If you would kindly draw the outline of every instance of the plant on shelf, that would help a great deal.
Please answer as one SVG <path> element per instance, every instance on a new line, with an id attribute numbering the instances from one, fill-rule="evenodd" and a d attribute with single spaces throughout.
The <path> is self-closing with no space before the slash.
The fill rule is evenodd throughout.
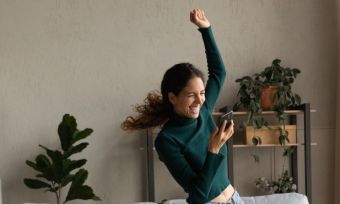
<path id="1" fill-rule="evenodd" d="M 264 177 L 258 178 L 255 182 L 256 187 L 262 191 L 263 192 L 272 194 L 273 193 L 283 193 L 296 192 L 297 188 L 296 184 L 293 181 L 293 177 L 289 176 L 289 172 L 285 168 L 286 159 L 292 154 L 294 153 L 294 149 L 292 148 L 286 148 L 284 151 L 283 155 L 284 159 L 283 167 L 281 176 L 279 177 L 277 181 L 273 181 L 269 180 Z"/>
<path id="2" fill-rule="evenodd" d="M 246 128 L 248 124 L 252 124 L 254 128 L 254 133 L 252 141 L 254 145 L 260 145 L 262 142 L 260 137 L 256 135 L 256 129 L 262 128 L 263 126 L 268 127 L 268 124 L 260 114 L 262 113 L 262 109 L 260 101 L 261 99 L 261 91 L 263 87 L 263 83 L 255 78 L 250 76 L 245 76 L 235 81 L 240 84 L 240 88 L 238 92 L 239 102 L 235 103 L 232 110 L 236 111 L 242 108 L 248 111 L 248 116 L 247 121 L 243 122 L 242 125 L 243 128 Z"/>
<path id="3" fill-rule="evenodd" d="M 283 67 L 280 65 L 281 61 L 280 59 L 273 59 L 271 66 L 267 67 L 262 71 L 251 76 L 247 76 L 237 79 L 236 81 L 240 86 L 238 93 L 239 101 L 234 104 L 233 110 L 236 111 L 242 108 L 249 112 L 247 120 L 242 126 L 245 127 L 250 124 L 254 127 L 254 133 L 252 141 L 254 145 L 260 145 L 262 142 L 260 137 L 256 136 L 256 132 L 255 130 L 264 127 L 268 127 L 268 123 L 260 115 L 263 110 L 272 110 L 276 112 L 276 115 L 282 127 L 279 128 L 279 143 L 282 145 L 289 141 L 288 136 L 288 132 L 285 127 L 286 117 L 284 111 L 300 105 L 301 101 L 301 97 L 297 94 L 293 92 L 291 86 L 300 72 L 300 70 L 296 68 Z M 266 101 L 271 103 L 269 105 L 264 102 Z"/>
<path id="4" fill-rule="evenodd" d="M 79 141 L 89 136 L 94 131 L 89 128 L 82 130 L 78 130 L 76 120 L 73 116 L 66 113 L 58 127 L 58 133 L 61 146 L 61 150 L 52 150 L 42 145 L 38 145 L 45 150 L 46 154 L 40 154 L 35 158 L 35 162 L 27 160 L 26 164 L 38 172 L 36 176 L 38 179 L 25 178 L 24 182 L 27 187 L 34 189 L 44 189 L 55 194 L 57 202 L 57 204 L 65 203 L 69 201 L 77 199 L 86 200 L 100 200 L 100 198 L 94 194 L 92 188 L 84 184 L 88 176 L 88 171 L 81 167 L 88 161 L 85 159 L 74 160 L 69 157 L 84 150 L 90 143 L 84 142 L 76 144 Z M 62 196 L 62 189 L 68 185 L 69 183 L 70 186 L 64 202 L 61 202 Z M 74 173 L 77 168 L 78 170 Z"/>
<path id="5" fill-rule="evenodd" d="M 270 98 L 273 105 L 269 108 L 276 112 L 276 115 L 279 121 L 282 125 L 282 128 L 279 128 L 280 134 L 279 139 L 279 143 L 282 145 L 289 141 L 288 137 L 288 133 L 285 127 L 285 123 L 286 117 L 284 110 L 291 109 L 301 104 L 301 97 L 297 94 L 293 92 L 291 86 L 295 80 L 297 76 L 301 71 L 296 68 L 291 68 L 287 67 L 285 68 L 280 65 L 281 61 L 280 59 L 276 59 L 272 61 L 272 65 L 264 69 L 261 73 L 256 76 L 258 80 L 260 80 L 266 88 L 271 87 L 275 87 L 273 92 Z"/>

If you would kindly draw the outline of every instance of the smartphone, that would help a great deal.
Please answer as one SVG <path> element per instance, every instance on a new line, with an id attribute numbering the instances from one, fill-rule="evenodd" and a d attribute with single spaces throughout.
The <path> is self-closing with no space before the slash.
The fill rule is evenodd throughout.
<path id="1" fill-rule="evenodd" d="M 226 119 L 227 123 L 225 129 L 225 130 L 228 129 L 231 124 L 231 123 L 233 116 L 233 111 L 229 111 L 229 112 L 221 116 L 220 119 L 219 123 L 219 127 L 221 127 L 221 126 Z"/>

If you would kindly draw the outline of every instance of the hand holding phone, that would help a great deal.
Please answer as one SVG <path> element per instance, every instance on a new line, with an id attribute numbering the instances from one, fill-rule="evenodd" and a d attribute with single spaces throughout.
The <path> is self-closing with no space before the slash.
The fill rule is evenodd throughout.
<path id="1" fill-rule="evenodd" d="M 220 117 L 219 126 L 220 128 L 221 126 L 225 120 L 226 122 L 227 120 L 227 123 L 224 131 L 229 128 L 229 127 L 231 124 L 231 123 L 233 116 L 233 111 L 229 111 L 229 112 L 225 114 Z"/>

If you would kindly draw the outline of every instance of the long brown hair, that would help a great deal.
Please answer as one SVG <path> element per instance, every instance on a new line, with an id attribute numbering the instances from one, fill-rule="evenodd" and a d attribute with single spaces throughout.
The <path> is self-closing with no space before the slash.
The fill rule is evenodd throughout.
<path id="1" fill-rule="evenodd" d="M 172 110 L 172 105 L 169 100 L 168 93 L 172 92 L 177 96 L 183 89 L 187 84 L 190 79 L 197 77 L 201 78 L 204 83 L 204 76 L 202 72 L 193 65 L 189 63 L 180 63 L 175 65 L 166 71 L 163 77 L 161 85 L 161 93 L 155 91 L 149 92 L 147 96 L 144 101 L 144 104 L 137 104 L 135 107 L 136 116 L 128 116 L 121 126 L 124 130 L 133 130 L 150 128 L 163 125 L 168 119 L 169 115 Z"/>

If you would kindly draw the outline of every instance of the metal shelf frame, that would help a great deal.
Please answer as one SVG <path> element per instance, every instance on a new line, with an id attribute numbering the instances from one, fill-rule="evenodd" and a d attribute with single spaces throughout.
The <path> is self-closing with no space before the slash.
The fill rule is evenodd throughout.
<path id="1" fill-rule="evenodd" d="M 304 169 L 305 183 L 305 187 L 306 195 L 308 199 L 310 204 L 312 204 L 312 195 L 311 164 L 311 146 L 316 144 L 311 144 L 311 124 L 310 113 L 316 111 L 310 109 L 310 103 L 305 103 L 296 108 L 298 110 L 291 110 L 284 112 L 289 115 L 294 117 L 290 118 L 296 123 L 296 114 L 303 114 L 304 128 L 304 144 L 294 146 L 297 150 L 300 146 L 304 146 L 304 156 L 305 164 Z M 152 131 L 149 128 L 146 133 L 147 141 L 146 139 L 147 159 L 147 201 L 155 202 L 155 192 L 154 169 L 153 149 L 154 150 Z M 228 175 L 231 183 L 234 183 L 233 156 L 233 148 L 235 148 L 233 144 L 233 140 L 234 139 L 230 138 L 227 143 L 228 153 Z M 293 178 L 297 180 L 298 176 L 297 154 L 293 154 L 293 156 L 291 160 L 292 164 L 292 172 Z M 235 112 L 234 115 L 246 115 L 248 112 Z M 266 111 L 262 114 L 266 115 L 275 114 L 273 111 Z M 218 116 L 223 113 L 219 112 L 212 115 Z"/>
<path id="2" fill-rule="evenodd" d="M 310 204 L 312 204 L 312 191 L 311 168 L 311 146 L 316 144 L 311 142 L 311 124 L 310 113 L 316 111 L 310 109 L 310 103 L 305 103 L 296 108 L 297 110 L 288 111 L 284 112 L 292 116 L 292 120 L 296 123 L 296 115 L 302 112 L 303 113 L 304 131 L 304 144 L 294 146 L 295 149 L 300 148 L 298 147 L 304 146 L 304 158 L 305 164 L 304 168 L 305 184 L 305 192 L 307 197 Z M 228 173 L 229 179 L 232 184 L 234 183 L 234 179 L 233 160 L 234 156 L 233 151 L 234 146 L 232 137 L 227 141 L 228 153 L 228 168 L 229 166 Z M 291 161 L 292 173 L 293 178 L 297 181 L 298 175 L 298 165 L 297 150 L 296 152 L 292 157 Z M 236 115 L 244 115 L 248 113 L 244 112 L 236 112 L 235 116 Z M 272 111 L 266 111 L 264 115 L 273 114 L 275 113 Z M 220 113 L 215 113 L 216 116 L 220 115 Z M 252 148 L 258 148 L 256 145 Z"/>

